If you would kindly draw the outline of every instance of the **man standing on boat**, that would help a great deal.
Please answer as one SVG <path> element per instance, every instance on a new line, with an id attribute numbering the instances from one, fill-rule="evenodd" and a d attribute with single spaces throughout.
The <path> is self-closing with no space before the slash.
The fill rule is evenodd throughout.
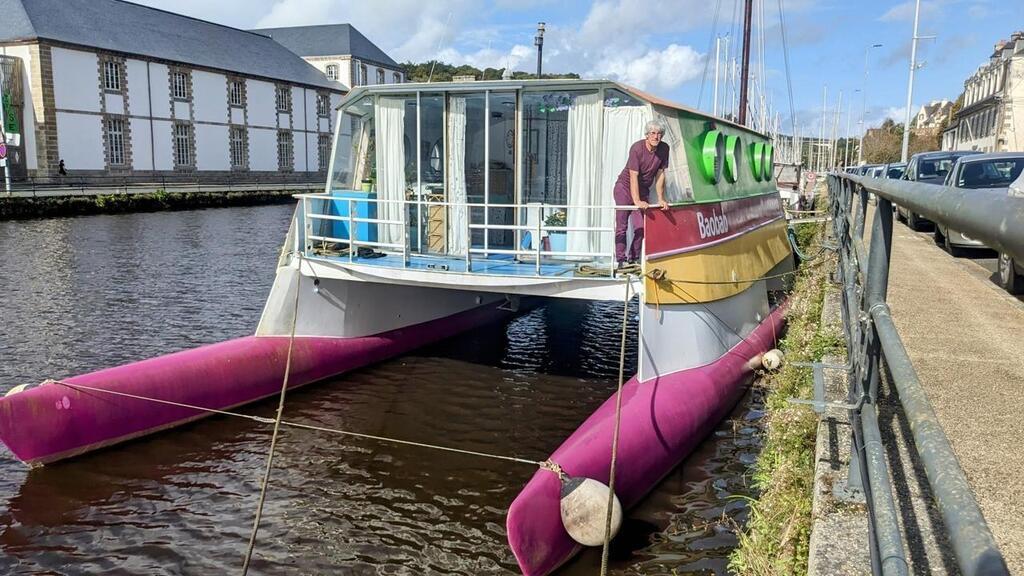
<path id="1" fill-rule="evenodd" d="M 662 141 L 666 127 L 660 122 L 653 120 L 645 125 L 645 137 L 631 145 L 626 164 L 616 180 L 613 195 L 617 206 L 635 206 L 639 210 L 616 210 L 615 221 L 615 243 L 617 267 L 621 270 L 631 265 L 635 266 L 639 261 L 644 233 L 644 216 L 643 211 L 649 208 L 650 187 L 654 185 L 658 201 L 656 205 L 662 210 L 668 210 L 668 205 L 664 198 L 665 182 L 664 172 L 669 160 L 669 145 Z M 633 228 L 633 237 L 628 250 L 626 246 L 627 230 L 631 223 Z"/>

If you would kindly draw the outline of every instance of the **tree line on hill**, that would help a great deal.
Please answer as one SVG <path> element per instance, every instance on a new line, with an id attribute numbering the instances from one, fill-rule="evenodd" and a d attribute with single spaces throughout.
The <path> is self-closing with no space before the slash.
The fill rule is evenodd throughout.
<path id="1" fill-rule="evenodd" d="M 457 66 L 439 61 L 432 60 L 420 63 L 406 62 L 400 65 L 405 69 L 407 78 L 410 82 L 445 82 L 450 81 L 457 76 L 472 76 L 477 80 L 500 80 L 505 70 L 504 68 L 489 68 L 481 69 L 468 65 Z M 575 73 L 555 74 L 545 74 L 541 78 L 546 79 L 579 79 L 579 75 Z M 512 71 L 512 79 L 535 79 L 537 74 L 521 71 Z"/>

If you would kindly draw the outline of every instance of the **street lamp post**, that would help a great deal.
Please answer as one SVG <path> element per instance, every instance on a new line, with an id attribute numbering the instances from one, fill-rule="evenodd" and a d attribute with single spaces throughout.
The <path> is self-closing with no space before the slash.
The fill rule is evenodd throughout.
<path id="1" fill-rule="evenodd" d="M 545 30 L 545 22 L 538 22 L 537 33 L 535 37 L 535 44 L 537 48 L 537 79 L 541 79 L 542 69 L 542 60 L 543 38 Z"/>
<path id="2" fill-rule="evenodd" d="M 865 47 L 864 84 L 862 91 L 862 109 L 861 130 L 858 149 L 858 165 L 863 161 L 863 140 L 866 130 L 866 94 L 868 78 L 868 58 L 870 49 L 881 47 L 884 44 L 878 43 Z"/>

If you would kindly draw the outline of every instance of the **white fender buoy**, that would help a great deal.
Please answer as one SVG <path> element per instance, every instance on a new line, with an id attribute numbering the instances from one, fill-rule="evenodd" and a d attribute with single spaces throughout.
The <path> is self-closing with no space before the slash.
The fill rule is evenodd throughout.
<path id="1" fill-rule="evenodd" d="M 13 387 L 4 394 L 4 396 L 10 396 L 27 390 L 41 385 L 37 383 L 27 383 L 25 384 L 21 384 Z"/>
<path id="2" fill-rule="evenodd" d="M 605 540 L 608 502 L 610 487 L 591 478 L 566 477 L 562 483 L 560 501 L 561 518 L 565 529 L 576 542 L 586 546 L 602 546 Z M 622 509 L 619 499 L 615 495 L 613 505 L 610 538 L 614 538 L 622 524 Z"/>
<path id="3" fill-rule="evenodd" d="M 784 358 L 783 353 L 777 349 L 772 349 L 763 354 L 761 360 L 762 365 L 766 370 L 773 371 L 777 370 L 782 365 Z"/>

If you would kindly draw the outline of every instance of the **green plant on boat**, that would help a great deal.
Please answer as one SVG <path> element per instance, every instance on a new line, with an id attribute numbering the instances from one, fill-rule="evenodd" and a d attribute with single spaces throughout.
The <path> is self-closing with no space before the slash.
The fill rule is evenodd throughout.
<path id="1" fill-rule="evenodd" d="M 766 387 L 764 435 L 762 451 L 754 467 L 751 481 L 760 494 L 749 502 L 750 515 L 747 524 L 738 531 L 739 544 L 730 557 L 729 567 L 734 573 L 763 576 L 806 575 L 812 520 L 811 516 L 817 417 L 808 407 L 790 404 L 788 398 L 808 398 L 812 396 L 813 380 L 810 369 L 792 366 L 794 362 L 818 361 L 825 355 L 844 353 L 843 338 L 835 326 L 821 324 L 821 313 L 833 263 L 805 262 L 799 272 L 787 315 L 788 327 L 780 346 L 787 358 L 781 372 L 767 376 L 761 384 Z M 824 224 L 814 226 L 801 226 L 811 232 L 797 231 L 798 242 L 804 250 L 823 240 Z M 826 201 L 820 197 L 818 206 Z"/>
<path id="2" fill-rule="evenodd" d="M 548 215 L 544 221 L 545 226 L 554 227 L 565 227 L 567 222 L 567 214 L 565 210 L 559 210 Z"/>

